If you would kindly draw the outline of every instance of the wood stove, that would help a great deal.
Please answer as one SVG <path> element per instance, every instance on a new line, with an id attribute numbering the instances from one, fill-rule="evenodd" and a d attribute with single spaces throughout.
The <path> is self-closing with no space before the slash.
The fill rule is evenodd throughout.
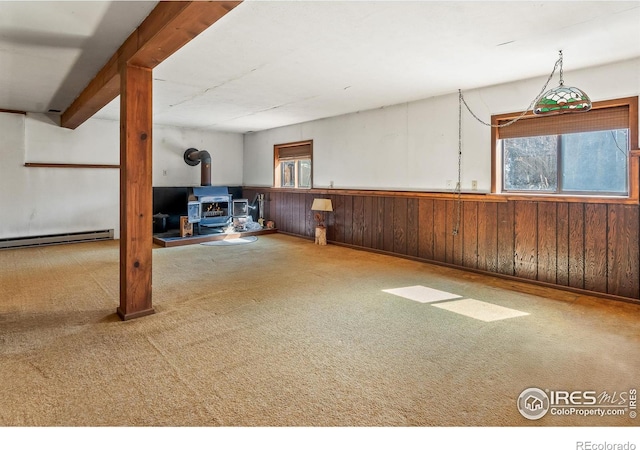
<path id="1" fill-rule="evenodd" d="M 213 228 L 227 226 L 232 220 L 232 209 L 233 205 L 232 196 L 228 191 L 227 187 L 211 186 L 202 186 L 198 187 L 193 187 L 189 199 L 191 202 L 196 201 L 200 203 L 200 219 L 198 223 L 203 227 Z"/>

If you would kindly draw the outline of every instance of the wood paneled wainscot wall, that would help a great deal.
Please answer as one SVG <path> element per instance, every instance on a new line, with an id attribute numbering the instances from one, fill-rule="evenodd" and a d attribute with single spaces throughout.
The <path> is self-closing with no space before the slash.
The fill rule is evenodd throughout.
<path id="1" fill-rule="evenodd" d="M 487 195 L 463 195 L 460 204 L 455 195 L 401 192 L 320 190 L 301 191 L 266 188 L 243 188 L 245 198 L 254 198 L 257 193 L 265 193 L 265 218 L 275 222 L 278 231 L 313 239 L 315 226 L 311 206 L 314 197 L 332 198 L 334 212 L 327 214 L 327 240 L 334 243 L 514 278 L 571 290 L 587 291 L 624 300 L 640 301 L 640 241 L 639 237 L 640 211 L 638 204 L 516 200 Z M 459 206 L 460 217 L 458 233 L 454 235 Z"/>

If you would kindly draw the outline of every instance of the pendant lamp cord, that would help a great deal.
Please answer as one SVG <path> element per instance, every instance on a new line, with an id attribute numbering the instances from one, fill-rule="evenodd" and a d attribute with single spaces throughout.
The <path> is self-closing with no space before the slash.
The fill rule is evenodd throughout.
<path id="1" fill-rule="evenodd" d="M 560 85 L 563 85 L 563 70 L 562 65 L 563 59 L 562 50 L 560 50 L 558 59 L 555 64 L 551 73 L 547 79 L 539 94 L 533 99 L 528 108 L 515 118 L 507 122 L 499 124 L 494 124 L 488 123 L 479 118 L 469 107 L 460 89 L 458 91 L 459 95 L 458 122 L 458 178 L 455 190 L 457 195 L 456 208 L 456 217 L 453 229 L 453 236 L 457 235 L 459 231 L 461 219 L 461 206 L 462 202 L 461 195 L 461 177 L 462 155 L 462 106 L 464 105 L 467 110 L 477 121 L 486 126 L 494 128 L 502 128 L 511 125 L 524 117 L 534 106 L 545 92 L 558 67 L 560 67 Z"/>
<path id="2" fill-rule="evenodd" d="M 456 209 L 456 219 L 454 223 L 453 232 L 454 236 L 458 234 L 461 218 L 461 178 L 462 156 L 462 104 L 464 101 L 461 90 L 459 90 L 458 126 L 458 177 L 455 191 L 457 196 Z"/>

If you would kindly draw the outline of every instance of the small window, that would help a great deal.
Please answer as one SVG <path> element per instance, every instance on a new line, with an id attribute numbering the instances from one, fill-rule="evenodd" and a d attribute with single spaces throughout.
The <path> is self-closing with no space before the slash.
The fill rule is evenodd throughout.
<path id="1" fill-rule="evenodd" d="M 312 141 L 306 141 L 275 145 L 274 148 L 274 187 L 308 189 L 312 188 Z"/>
<path id="2" fill-rule="evenodd" d="M 637 97 L 615 101 L 595 103 L 591 111 L 548 116 L 538 116 L 528 115 L 511 125 L 496 129 L 495 138 L 496 173 L 501 177 L 501 183 L 496 183 L 504 193 L 530 193 L 571 195 L 630 196 L 630 152 L 633 139 L 637 139 L 637 125 L 632 118 L 637 116 Z M 502 115 L 492 117 L 492 123 L 498 125 L 511 119 L 514 115 Z"/>

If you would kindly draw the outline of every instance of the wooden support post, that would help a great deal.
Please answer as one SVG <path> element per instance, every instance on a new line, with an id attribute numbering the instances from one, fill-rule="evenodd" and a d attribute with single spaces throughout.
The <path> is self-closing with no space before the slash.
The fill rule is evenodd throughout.
<path id="1" fill-rule="evenodd" d="M 120 305 L 117 309 L 118 314 L 124 321 L 154 313 L 152 302 L 152 182 L 152 69 L 123 64 L 120 70 L 121 87 L 120 174 Z"/>

